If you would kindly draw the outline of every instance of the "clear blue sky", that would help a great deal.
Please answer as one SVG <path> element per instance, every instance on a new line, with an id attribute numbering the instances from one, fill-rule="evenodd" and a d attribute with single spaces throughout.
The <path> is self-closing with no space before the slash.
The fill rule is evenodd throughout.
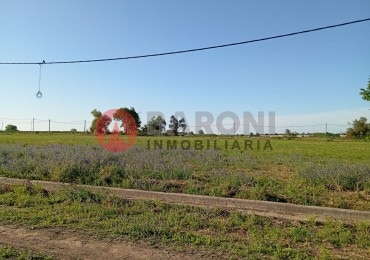
<path id="1" fill-rule="evenodd" d="M 358 89 L 365 87 L 370 73 L 370 21 L 344 27 L 286 38 L 227 48 L 172 56 L 133 60 L 83 64 L 59 65 L 45 65 L 43 69 L 41 90 L 45 96 L 40 100 L 34 98 L 38 88 L 38 65 L 0 65 L 0 118 L 33 118 L 71 121 L 84 119 L 91 120 L 90 111 L 95 108 L 102 111 L 131 105 L 141 112 L 145 123 L 147 111 L 161 111 L 168 117 L 176 111 L 185 111 L 190 125 L 195 111 L 209 111 L 216 116 L 223 111 L 229 110 L 241 115 L 243 111 L 249 111 L 256 115 L 258 111 L 276 111 L 277 124 L 345 123 L 360 116 L 370 117 L 369 104 L 361 100 Z M 370 17 L 370 1 L 318 1 L 188 1 L 167 0 L 163 1 L 27 1 L 1 0 L 0 5 L 0 62 L 30 62 L 72 60 L 117 57 L 172 51 L 240 41 L 281 34 Z M 29 129 L 28 122 L 24 129 Z"/>

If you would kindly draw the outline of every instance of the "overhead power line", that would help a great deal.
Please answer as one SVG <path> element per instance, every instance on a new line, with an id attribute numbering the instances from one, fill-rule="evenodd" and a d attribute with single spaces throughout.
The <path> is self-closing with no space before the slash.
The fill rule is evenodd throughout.
<path id="1" fill-rule="evenodd" d="M 340 27 L 363 22 L 370 21 L 370 17 L 365 19 L 357 20 L 338 24 L 306 30 L 290 33 L 278 35 L 262 38 L 252 40 L 248 40 L 240 42 L 230 43 L 219 45 L 191 49 L 175 51 L 159 53 L 142 55 L 111 58 L 95 59 L 83 60 L 61 61 L 57 61 L 45 62 L 44 60 L 41 62 L 1 62 L 0 65 L 23 65 L 60 64 L 82 63 L 99 62 L 112 61 L 145 58 L 161 56 L 180 54 L 194 52 L 203 51 L 213 49 L 228 47 L 253 43 L 257 42 L 270 40 L 279 38 L 288 37 L 301 34 L 309 33 L 333 28 Z"/>

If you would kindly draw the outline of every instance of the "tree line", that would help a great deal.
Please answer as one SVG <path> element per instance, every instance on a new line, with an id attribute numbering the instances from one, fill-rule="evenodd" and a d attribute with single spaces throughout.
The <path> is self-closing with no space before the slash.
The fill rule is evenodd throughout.
<path id="1" fill-rule="evenodd" d="M 162 116 L 155 116 L 150 119 L 147 123 L 143 126 L 139 115 L 134 107 L 126 108 L 128 107 L 122 107 L 124 108 L 117 109 L 113 115 L 113 118 L 103 114 L 102 112 L 95 109 L 91 111 L 91 115 L 93 116 L 93 120 L 90 127 L 90 132 L 96 134 L 101 132 L 108 133 L 110 132 L 108 128 L 111 121 L 114 120 L 117 122 L 121 122 L 121 126 L 124 130 L 123 133 L 126 133 L 129 126 L 125 123 L 129 120 L 122 120 L 123 111 L 130 114 L 134 120 L 136 129 L 139 135 L 149 135 L 153 136 L 160 135 L 176 135 L 184 134 L 187 126 L 187 124 L 184 118 L 177 118 L 173 115 L 171 115 L 169 125 L 168 124 L 169 129 L 166 130 L 167 123 Z"/>

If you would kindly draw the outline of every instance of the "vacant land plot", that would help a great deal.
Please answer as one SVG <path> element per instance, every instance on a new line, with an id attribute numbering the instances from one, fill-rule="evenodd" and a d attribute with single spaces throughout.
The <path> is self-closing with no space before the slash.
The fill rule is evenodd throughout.
<path id="1" fill-rule="evenodd" d="M 122 153 L 111 153 L 96 145 L 94 136 L 84 135 L 23 135 L 0 135 L 0 176 L 67 182 L 73 183 L 172 192 L 285 202 L 307 205 L 326 206 L 362 210 L 370 210 L 370 145 L 364 142 L 348 141 L 300 140 L 269 140 L 273 149 L 257 150 L 257 141 L 264 143 L 264 139 L 228 138 L 167 137 L 159 138 L 139 137 L 136 147 Z M 207 149 L 180 149 L 154 148 L 154 140 L 169 141 L 178 141 L 187 140 L 194 146 L 195 140 L 202 141 L 205 148 L 207 141 L 217 141 L 221 150 Z M 242 145 L 247 139 L 255 150 L 232 148 L 231 144 L 235 141 Z M 148 141 L 152 146 L 148 149 Z M 225 148 L 225 141 L 229 143 Z"/>
<path id="2" fill-rule="evenodd" d="M 136 146 L 122 153 L 111 153 L 98 146 L 94 136 L 75 134 L 15 134 L 11 135 L 0 135 L 0 176 L 15 178 L 44 180 L 169 192 L 251 199 L 362 210 L 370 211 L 370 147 L 368 143 L 355 141 L 297 140 L 269 139 L 272 149 L 258 149 L 257 140 L 262 144 L 268 139 L 236 137 L 138 137 Z M 106 241 L 126 239 L 142 242 L 147 246 L 210 257 L 215 256 L 220 258 L 261 257 L 297 258 L 310 257 L 330 257 L 365 258 L 369 251 L 370 229 L 368 221 L 345 225 L 338 221 L 329 221 L 321 224 L 313 220 L 305 223 L 261 217 L 223 209 L 173 205 L 146 200 L 131 201 L 81 189 L 74 189 L 52 192 L 30 185 L 15 186 L 1 185 L 0 190 L 0 224 L 30 228 L 74 231 L 81 237 Z M 155 141 L 189 141 L 190 149 L 168 149 L 165 145 L 161 148 L 153 146 Z M 18 255 L 27 254 L 29 252 L 3 246 L 0 252 Z M 216 141 L 218 149 L 207 149 L 207 143 Z M 195 146 L 197 139 L 203 143 L 203 150 Z M 243 146 L 246 140 L 253 142 L 247 150 Z M 236 140 L 239 144 L 239 148 L 232 145 Z"/>
<path id="3" fill-rule="evenodd" d="M 44 228 L 50 228 L 62 230 L 76 231 L 87 238 L 91 238 L 107 240 L 126 238 L 137 240 L 163 248 L 209 256 L 216 256 L 220 258 L 259 257 L 268 256 L 298 258 L 313 256 L 324 257 L 328 256 L 365 257 L 370 247 L 369 241 L 369 223 L 361 222 L 351 225 L 345 225 L 337 221 L 329 221 L 323 224 L 316 223 L 314 219 L 305 223 L 295 222 L 266 218 L 218 209 L 208 209 L 197 207 L 173 205 L 150 201 L 130 201 L 97 193 L 82 189 L 76 190 L 72 189 L 61 192 L 50 192 L 34 186 L 14 186 L 2 185 L 0 189 L 0 202 L 1 206 L 0 217 L 2 224 L 25 226 L 35 229 Z"/>

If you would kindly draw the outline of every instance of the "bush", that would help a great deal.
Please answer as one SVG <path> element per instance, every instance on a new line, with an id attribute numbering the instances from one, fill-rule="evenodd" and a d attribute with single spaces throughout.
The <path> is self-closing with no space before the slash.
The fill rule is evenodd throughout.
<path id="1" fill-rule="evenodd" d="M 353 127 L 347 129 L 347 136 L 357 138 L 364 138 L 370 136 L 370 124 L 368 123 L 367 122 L 367 118 L 363 117 L 362 117 L 358 120 L 354 120 L 353 123 Z"/>
<path id="2" fill-rule="evenodd" d="M 14 132 L 18 131 L 17 126 L 9 124 L 9 126 L 8 124 L 5 128 L 5 132 Z"/>

